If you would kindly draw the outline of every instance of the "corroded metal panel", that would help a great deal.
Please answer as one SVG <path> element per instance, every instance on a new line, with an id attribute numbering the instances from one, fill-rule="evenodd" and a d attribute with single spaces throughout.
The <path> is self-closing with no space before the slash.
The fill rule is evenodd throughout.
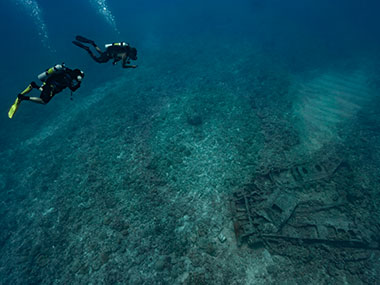
<path id="1" fill-rule="evenodd" d="M 304 244 L 322 243 L 330 246 L 369 249 L 380 249 L 379 241 L 373 240 L 373 232 L 366 230 L 364 226 L 357 224 L 347 212 L 347 202 L 343 200 L 332 201 L 327 195 L 319 195 L 318 199 L 311 195 L 306 195 L 310 183 L 319 184 L 319 188 L 323 188 L 328 178 L 332 178 L 343 161 L 337 157 L 328 157 L 330 158 L 292 166 L 287 169 L 271 170 L 268 174 L 256 176 L 252 183 L 246 185 L 234 193 L 231 202 L 234 220 L 234 228 L 237 240 L 239 244 L 246 242 L 253 244 L 267 244 L 274 240 L 298 241 Z"/>

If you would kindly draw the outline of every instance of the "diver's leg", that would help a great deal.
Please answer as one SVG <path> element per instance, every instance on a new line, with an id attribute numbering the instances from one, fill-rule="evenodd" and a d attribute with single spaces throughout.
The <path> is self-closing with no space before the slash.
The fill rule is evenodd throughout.
<path id="1" fill-rule="evenodd" d="M 110 59 L 105 60 L 104 58 L 104 54 L 105 54 L 95 43 L 94 41 L 87 39 L 81 36 L 76 36 L 76 40 L 78 41 L 72 41 L 72 43 L 81 48 L 86 50 L 94 60 L 100 63 L 106 62 Z M 82 44 L 81 42 L 88 43 L 92 45 L 100 55 L 98 58 L 93 54 L 89 47 Z"/>
<path id="2" fill-rule="evenodd" d="M 23 95 L 27 94 L 32 91 L 33 87 L 34 89 L 34 85 L 35 83 L 33 82 L 29 84 L 25 90 L 24 90 L 19 94 Z"/>
<path id="3" fill-rule="evenodd" d="M 83 49 L 87 51 L 92 58 L 97 62 L 102 63 L 103 61 L 101 59 L 101 55 L 100 57 L 96 57 L 92 52 L 89 47 L 88 47 L 84 45 L 79 42 L 75 41 L 72 42 L 72 43 Z M 100 49 L 98 47 L 97 51 L 99 52 Z"/>
<path id="4" fill-rule="evenodd" d="M 94 43 L 92 44 L 93 46 L 100 55 L 104 54 L 103 53 L 101 49 Z"/>
<path id="5" fill-rule="evenodd" d="M 24 95 L 30 93 L 36 84 L 34 83 L 36 82 L 33 82 L 29 84 L 26 89 L 22 91 L 22 92 L 18 94 L 17 98 L 21 100 L 19 101 L 28 100 L 29 100 L 30 97 Z"/>
<path id="6" fill-rule="evenodd" d="M 101 54 L 103 53 L 101 49 L 95 44 L 95 42 L 82 36 L 78 36 L 80 35 L 76 36 L 76 40 L 83 43 L 88 43 L 92 45 L 100 55 Z M 74 43 L 74 40 L 73 43 L 77 45 L 80 46 L 77 44 L 79 44 L 78 42 Z M 82 47 L 83 49 L 83 44 Z"/>
<path id="7" fill-rule="evenodd" d="M 108 61 L 108 60 L 110 60 L 105 57 L 101 55 L 98 57 L 97 57 L 92 54 L 89 55 L 97 62 L 100 63 L 104 63 Z"/>
<path id="8" fill-rule="evenodd" d="M 36 103 L 42 104 L 44 105 L 47 103 L 41 99 L 42 98 L 36 97 L 29 97 L 29 101 Z"/>
<path id="9" fill-rule="evenodd" d="M 24 100 L 30 100 L 30 98 L 37 98 L 35 97 L 29 97 L 24 95 L 27 94 L 31 92 L 33 88 L 38 89 L 40 88 L 34 81 L 30 83 L 25 90 L 23 90 L 19 95 L 18 93 L 18 97 L 21 101 Z"/>
<path id="10" fill-rule="evenodd" d="M 76 40 L 83 43 L 87 43 L 92 45 L 97 51 L 100 55 L 101 54 L 103 53 L 100 48 L 96 45 L 94 41 L 78 35 L 77 37 L 76 35 Z M 77 45 L 79 46 L 78 43 Z"/>
<path id="11" fill-rule="evenodd" d="M 53 97 L 56 93 L 54 91 L 54 85 L 44 85 L 42 89 L 42 91 L 40 95 L 40 98 L 35 98 L 34 102 L 42 104 L 47 104 Z"/>
<path id="12" fill-rule="evenodd" d="M 44 85 L 40 88 L 42 88 L 42 91 L 40 97 L 30 97 L 23 95 L 26 93 L 22 94 L 19 94 L 18 97 L 21 101 L 26 100 L 36 103 L 45 105 L 46 104 L 48 103 L 53 96 L 53 92 L 54 90 L 51 86 L 47 85 Z M 32 85 L 31 83 L 30 87 Z"/>
<path id="13" fill-rule="evenodd" d="M 45 103 L 41 98 L 37 97 L 32 97 L 26 96 L 20 93 L 19 95 L 18 93 L 18 99 L 21 101 L 29 101 L 42 104 L 46 104 Z"/>
<path id="14" fill-rule="evenodd" d="M 104 63 L 108 62 L 111 58 L 106 54 L 108 53 L 100 53 L 102 54 L 98 57 L 93 56 L 95 55 L 91 55 L 94 60 L 99 63 Z"/>
<path id="15" fill-rule="evenodd" d="M 18 95 L 18 99 L 20 99 L 20 101 L 25 101 L 23 100 L 30 101 L 36 103 L 42 104 L 46 104 L 46 102 L 40 98 L 38 97 L 31 97 L 20 94 Z"/>
<path id="16" fill-rule="evenodd" d="M 72 41 L 72 43 L 81 48 L 85 50 L 93 57 L 95 56 L 93 54 L 89 47 L 84 45 L 81 43 L 77 41 Z M 99 47 L 94 43 L 93 44 L 93 45 L 97 52 L 101 55 L 103 54 L 103 53 Z"/>

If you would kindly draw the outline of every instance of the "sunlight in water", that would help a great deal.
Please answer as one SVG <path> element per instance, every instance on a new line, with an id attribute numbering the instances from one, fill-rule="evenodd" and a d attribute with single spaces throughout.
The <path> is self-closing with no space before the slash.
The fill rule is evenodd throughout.
<path id="1" fill-rule="evenodd" d="M 367 73 L 358 69 L 357 71 L 348 71 L 344 74 L 336 72 L 326 72 L 307 82 L 302 83 L 298 87 L 298 92 L 300 100 L 295 105 L 296 113 L 302 123 L 303 141 L 307 147 L 315 150 L 320 148 L 323 145 L 332 140 L 339 141 L 338 131 L 342 123 L 350 119 L 354 118 L 357 113 L 368 101 L 369 94 L 368 77 Z"/>
<path id="2" fill-rule="evenodd" d="M 44 46 L 50 49 L 51 49 L 49 42 L 48 34 L 47 31 L 47 27 L 43 20 L 41 16 L 41 10 L 38 4 L 35 0 L 17 0 L 17 3 L 23 6 L 30 15 L 34 19 L 35 23 L 38 27 L 38 33 Z"/>
<path id="3" fill-rule="evenodd" d="M 111 26 L 114 30 L 115 32 L 119 34 L 119 31 L 118 31 L 115 19 L 112 13 L 108 8 L 106 0 L 91 0 L 91 2 L 92 4 Z"/>

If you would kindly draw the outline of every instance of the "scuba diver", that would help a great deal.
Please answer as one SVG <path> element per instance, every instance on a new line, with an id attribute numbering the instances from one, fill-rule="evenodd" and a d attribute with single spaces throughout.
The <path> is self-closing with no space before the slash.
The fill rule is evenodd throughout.
<path id="1" fill-rule="evenodd" d="M 73 70 L 63 65 L 58 64 L 37 76 L 44 83 L 39 87 L 34 81 L 29 84 L 27 88 L 18 95 L 15 102 L 11 107 L 8 113 L 8 117 L 12 118 L 19 106 L 22 101 L 27 100 L 36 103 L 43 104 L 47 104 L 54 96 L 62 91 L 67 87 L 71 90 L 71 94 L 77 90 L 80 86 L 84 75 L 83 71 L 76 69 Z M 41 92 L 40 97 L 30 97 L 25 95 L 32 91 L 34 89 L 39 89 Z"/>
<path id="2" fill-rule="evenodd" d="M 129 65 L 131 60 L 137 60 L 137 49 L 124 42 L 119 43 L 105 44 L 106 51 L 102 52 L 102 50 L 96 45 L 94 41 L 88 39 L 81 36 L 76 36 L 76 41 L 71 42 L 81 48 L 87 51 L 94 60 L 99 63 L 105 63 L 112 59 L 113 59 L 113 65 L 115 65 L 118 61 L 122 60 L 122 68 L 136 68 L 138 65 Z M 100 55 L 97 58 L 90 49 L 91 48 L 81 43 L 84 43 L 92 45 Z"/>

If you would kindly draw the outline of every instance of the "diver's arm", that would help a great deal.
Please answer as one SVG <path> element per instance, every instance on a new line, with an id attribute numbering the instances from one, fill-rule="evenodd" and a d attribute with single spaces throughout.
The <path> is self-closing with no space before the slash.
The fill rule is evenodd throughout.
<path id="1" fill-rule="evenodd" d="M 120 59 L 114 58 L 114 60 L 112 64 L 115 65 L 116 65 L 117 62 L 121 60 Z"/>
<path id="2" fill-rule="evenodd" d="M 68 88 L 73 92 L 74 92 L 81 86 L 81 82 L 76 80 L 72 80 L 70 83 L 69 85 L 68 83 Z"/>
<path id="3" fill-rule="evenodd" d="M 128 56 L 124 55 L 123 54 L 122 61 L 123 59 L 122 67 L 125 68 L 135 68 L 138 66 L 136 65 L 127 65 L 131 62 L 128 61 Z"/>
<path id="4" fill-rule="evenodd" d="M 124 56 L 122 57 L 120 57 L 116 54 L 114 54 L 113 59 L 113 63 L 111 64 L 116 65 L 117 62 L 121 60 L 123 60 L 124 63 Z"/>
<path id="5" fill-rule="evenodd" d="M 123 63 L 122 67 L 125 68 L 137 68 L 137 65 L 127 65 L 125 61 L 123 61 Z"/>
<path id="6" fill-rule="evenodd" d="M 137 65 L 123 65 L 123 68 L 137 68 Z"/>
<path id="7" fill-rule="evenodd" d="M 79 83 L 74 86 L 69 86 L 69 89 L 74 92 L 80 87 L 81 83 Z"/>

